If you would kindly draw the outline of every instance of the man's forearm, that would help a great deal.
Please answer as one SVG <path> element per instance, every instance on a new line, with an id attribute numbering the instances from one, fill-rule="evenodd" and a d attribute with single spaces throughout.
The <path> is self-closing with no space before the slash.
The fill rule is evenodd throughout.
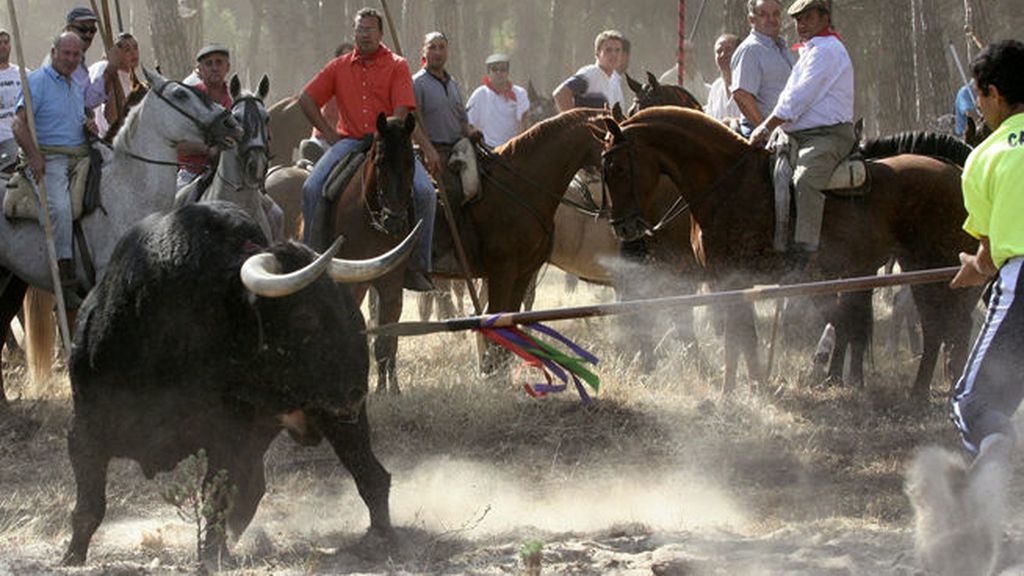
<path id="1" fill-rule="evenodd" d="M 335 128 L 328 123 L 314 100 L 304 90 L 300 95 L 298 101 L 299 106 L 308 121 L 323 134 L 335 133 Z"/>
<path id="2" fill-rule="evenodd" d="M 761 124 L 764 119 L 753 95 L 743 90 L 737 90 L 733 92 L 732 96 L 744 117 L 751 126 L 757 126 Z"/>
<path id="3" fill-rule="evenodd" d="M 556 106 L 559 112 L 563 112 L 572 108 L 573 108 L 573 100 L 571 92 L 567 86 L 563 85 L 557 89 L 553 94 L 553 98 Z"/>

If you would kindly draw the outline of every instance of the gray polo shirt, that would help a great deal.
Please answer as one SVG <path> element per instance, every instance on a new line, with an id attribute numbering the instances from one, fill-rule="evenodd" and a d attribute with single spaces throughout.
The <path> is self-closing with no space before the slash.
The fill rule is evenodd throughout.
<path id="1" fill-rule="evenodd" d="M 741 89 L 753 95 L 763 117 L 767 117 L 773 110 L 786 83 L 797 59 L 781 37 L 774 40 L 768 36 L 760 33 L 752 29 L 750 33 L 738 46 L 731 60 L 732 74 L 731 91 Z M 744 117 L 741 122 L 748 131 L 753 129 Z"/>
<path id="2" fill-rule="evenodd" d="M 462 126 L 468 122 L 467 114 L 459 88 L 454 79 L 446 73 L 444 82 L 431 74 L 425 68 L 413 75 L 413 85 L 417 106 L 425 128 L 431 142 L 443 144 L 454 144 L 462 135 Z"/>

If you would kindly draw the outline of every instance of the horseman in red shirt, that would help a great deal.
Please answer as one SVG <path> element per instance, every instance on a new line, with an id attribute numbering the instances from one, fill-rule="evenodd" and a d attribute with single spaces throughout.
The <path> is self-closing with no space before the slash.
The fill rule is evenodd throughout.
<path id="1" fill-rule="evenodd" d="M 305 222 L 311 223 L 325 182 L 334 166 L 357 146 L 362 138 L 376 132 L 376 118 L 381 112 L 402 119 L 416 107 L 410 71 L 406 60 L 395 54 L 382 44 L 383 24 L 381 15 L 375 9 L 363 8 L 356 14 L 354 34 L 357 49 L 331 60 L 305 87 L 299 96 L 299 104 L 305 115 L 331 146 L 316 164 L 303 186 L 303 213 Z M 405 279 L 405 288 L 422 291 L 433 290 L 433 285 L 429 277 L 434 216 L 436 208 L 436 195 L 428 173 L 421 162 L 417 159 L 413 183 L 416 216 L 424 221 L 419 257 L 412 260 Z M 433 173 L 438 174 L 440 164 L 437 152 L 418 126 L 412 137 L 423 151 L 424 161 Z M 335 99 L 339 115 L 337 126 L 330 126 L 320 110 L 331 98 Z M 305 226 L 304 241 L 308 243 L 310 238 L 310 226 Z"/>

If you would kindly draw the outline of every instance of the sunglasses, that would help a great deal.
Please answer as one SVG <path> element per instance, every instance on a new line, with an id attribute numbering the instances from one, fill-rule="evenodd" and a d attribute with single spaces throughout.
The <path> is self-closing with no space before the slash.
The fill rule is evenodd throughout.
<path id="1" fill-rule="evenodd" d="M 73 29 L 83 34 L 95 34 L 97 31 L 97 27 L 93 26 L 73 26 Z"/>
<path id="2" fill-rule="evenodd" d="M 490 65 L 489 70 L 493 72 L 508 72 L 510 67 L 506 66 L 491 66 Z"/>

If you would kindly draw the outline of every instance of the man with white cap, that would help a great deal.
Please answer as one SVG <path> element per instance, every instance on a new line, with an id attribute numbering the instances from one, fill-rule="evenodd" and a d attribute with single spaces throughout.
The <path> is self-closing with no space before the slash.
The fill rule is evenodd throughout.
<path id="1" fill-rule="evenodd" d="M 794 141 L 799 150 L 793 177 L 797 210 L 794 232 L 794 254 L 806 256 L 818 250 L 825 199 L 822 192 L 839 162 L 851 152 L 856 140 L 852 123 L 854 100 L 854 74 L 850 58 L 839 36 L 832 27 L 830 0 L 796 0 L 787 11 L 795 19 L 801 42 L 799 46 L 800 58 L 794 67 L 773 111 L 750 135 L 751 144 L 763 144 L 775 128 L 782 128 Z"/>
<path id="2" fill-rule="evenodd" d="M 530 123 L 525 113 L 531 108 L 527 90 L 512 83 L 509 78 L 510 72 L 510 57 L 504 54 L 496 53 L 487 57 L 485 61 L 487 72 L 483 78 L 483 85 L 474 90 L 467 103 L 469 121 L 483 133 L 485 143 L 492 147 L 500 146 L 526 129 Z"/>

